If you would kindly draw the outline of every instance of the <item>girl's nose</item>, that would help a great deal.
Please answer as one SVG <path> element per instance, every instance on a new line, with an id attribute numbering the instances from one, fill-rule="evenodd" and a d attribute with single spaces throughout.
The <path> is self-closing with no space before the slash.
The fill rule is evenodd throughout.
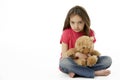
<path id="1" fill-rule="evenodd" d="M 79 28 L 78 27 L 78 24 L 75 24 L 75 29 Z"/>

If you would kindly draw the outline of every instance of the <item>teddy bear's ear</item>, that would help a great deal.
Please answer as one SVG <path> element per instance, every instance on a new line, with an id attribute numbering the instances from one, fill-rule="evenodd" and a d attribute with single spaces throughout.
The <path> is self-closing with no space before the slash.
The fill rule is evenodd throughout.
<path id="1" fill-rule="evenodd" d="M 81 42 L 76 42 L 75 47 L 79 47 L 83 44 Z"/>
<path id="2" fill-rule="evenodd" d="M 91 40 L 94 41 L 94 37 L 90 37 Z"/>

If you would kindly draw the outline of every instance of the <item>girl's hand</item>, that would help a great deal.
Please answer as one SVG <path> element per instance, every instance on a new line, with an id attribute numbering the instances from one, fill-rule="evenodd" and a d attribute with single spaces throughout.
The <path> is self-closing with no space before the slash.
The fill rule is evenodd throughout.
<path id="1" fill-rule="evenodd" d="M 79 52 L 78 52 L 74 55 L 77 57 L 81 58 L 82 59 L 86 59 L 88 57 L 86 55 Z"/>

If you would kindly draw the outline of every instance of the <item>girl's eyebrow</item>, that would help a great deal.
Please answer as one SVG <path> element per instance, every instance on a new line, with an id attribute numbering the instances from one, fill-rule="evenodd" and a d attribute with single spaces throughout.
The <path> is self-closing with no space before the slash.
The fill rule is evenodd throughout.
<path id="1" fill-rule="evenodd" d="M 83 20 L 79 20 L 78 22 L 83 22 Z"/>
<path id="2" fill-rule="evenodd" d="M 69 21 L 72 22 L 76 22 L 74 21 Z"/>
<path id="3" fill-rule="evenodd" d="M 82 20 L 78 21 L 77 22 L 82 22 Z M 71 22 L 75 22 L 76 21 L 69 21 Z"/>

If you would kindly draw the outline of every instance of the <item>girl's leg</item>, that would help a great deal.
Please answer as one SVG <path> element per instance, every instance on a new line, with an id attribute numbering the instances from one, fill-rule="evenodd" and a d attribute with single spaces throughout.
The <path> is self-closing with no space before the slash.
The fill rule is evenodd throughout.
<path id="1" fill-rule="evenodd" d="M 75 75 L 75 73 L 73 72 L 69 72 L 68 74 L 72 79 Z"/>
<path id="2" fill-rule="evenodd" d="M 103 56 L 99 57 L 99 59 L 96 65 L 93 67 L 91 68 L 95 70 L 95 75 L 98 76 L 106 76 L 110 74 L 111 73 L 110 70 L 106 70 L 109 66 L 110 68 L 110 66 L 112 62 L 111 58 L 107 56 Z M 69 73 L 70 77 L 72 77 L 76 74 L 75 73 L 71 73 L 73 72 Z"/>
<path id="3" fill-rule="evenodd" d="M 95 71 L 95 76 L 108 76 L 110 74 L 110 70 L 97 70 L 99 71 Z"/>
<path id="4" fill-rule="evenodd" d="M 89 67 L 94 70 L 96 70 L 94 71 L 106 69 L 110 67 L 112 63 L 112 59 L 108 56 L 101 56 L 98 58 L 98 62 L 92 67 Z"/>
<path id="5" fill-rule="evenodd" d="M 72 72 L 80 76 L 91 78 L 94 78 L 94 70 L 90 69 L 90 68 L 77 65 L 71 58 L 65 58 L 61 60 L 60 61 L 60 65 L 59 63 L 60 69 L 61 71 L 65 73 L 69 73 Z"/>
<path id="6" fill-rule="evenodd" d="M 105 70 L 110 67 L 112 63 L 112 59 L 110 57 L 106 56 L 100 56 L 96 65 L 90 68 L 94 70 L 95 70 L 95 75 L 98 76 L 106 76 L 110 74 L 110 70 Z"/>

